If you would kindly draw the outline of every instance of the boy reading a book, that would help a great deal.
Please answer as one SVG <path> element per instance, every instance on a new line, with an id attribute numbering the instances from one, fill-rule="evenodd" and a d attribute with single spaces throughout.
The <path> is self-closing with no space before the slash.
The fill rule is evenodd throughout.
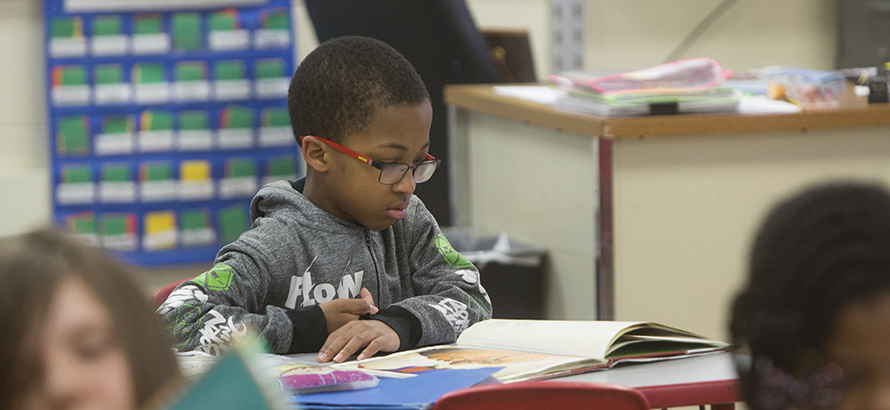
<path id="1" fill-rule="evenodd" d="M 294 75 L 288 94 L 289 115 L 307 167 L 306 177 L 292 182 L 281 181 L 264 186 L 251 201 L 252 228 L 218 252 L 213 269 L 179 286 L 157 311 L 166 318 L 180 349 L 216 353 L 227 348 L 228 342 L 250 330 L 264 338 L 274 353 L 319 352 L 318 361 L 343 361 L 357 352 L 360 360 L 374 354 L 454 341 L 467 326 L 491 316 L 491 304 L 481 284 L 478 270 L 450 246 L 430 213 L 413 193 L 416 184 L 429 180 L 439 163 L 428 152 L 432 111 L 427 89 L 407 59 L 381 41 L 359 37 L 341 37 L 324 43 L 306 57 Z"/>

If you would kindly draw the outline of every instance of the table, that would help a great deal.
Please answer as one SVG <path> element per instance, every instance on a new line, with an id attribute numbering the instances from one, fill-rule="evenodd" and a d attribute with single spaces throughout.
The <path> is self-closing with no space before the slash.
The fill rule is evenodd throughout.
<path id="1" fill-rule="evenodd" d="M 735 401 L 741 401 L 737 383 L 737 376 L 733 361 L 738 357 L 745 361 L 747 356 L 739 356 L 726 352 L 700 356 L 646 363 L 622 365 L 615 368 L 551 379 L 549 381 L 570 381 L 619 384 L 636 388 L 646 396 L 652 409 L 686 406 L 698 406 L 711 405 L 712 410 L 733 410 Z M 289 355 L 287 356 L 312 365 L 317 364 L 315 353 Z"/>
<path id="2" fill-rule="evenodd" d="M 646 396 L 652 408 L 665 408 L 685 406 L 698 406 L 711 405 L 712 410 L 733 410 L 735 402 L 741 400 L 737 382 L 737 375 L 734 365 L 734 355 L 730 353 L 720 353 L 694 357 L 640 364 L 634 364 L 602 371 L 591 372 L 553 379 L 553 381 L 577 381 L 603 383 L 613 383 L 637 388 Z M 746 356 L 741 356 L 740 360 L 747 360 Z"/>
<path id="3" fill-rule="evenodd" d="M 774 203 L 808 185 L 828 179 L 864 178 L 890 184 L 890 106 L 884 104 L 867 105 L 862 99 L 846 99 L 842 108 L 815 112 L 753 115 L 719 114 L 606 118 L 563 112 L 548 106 L 495 94 L 493 85 L 450 85 L 444 93 L 450 116 L 452 197 L 455 224 L 487 232 L 503 232 L 547 247 L 551 255 L 545 269 L 546 319 L 606 319 L 658 321 L 720 339 L 725 337 L 725 311 L 744 277 L 748 248 L 756 228 Z"/>

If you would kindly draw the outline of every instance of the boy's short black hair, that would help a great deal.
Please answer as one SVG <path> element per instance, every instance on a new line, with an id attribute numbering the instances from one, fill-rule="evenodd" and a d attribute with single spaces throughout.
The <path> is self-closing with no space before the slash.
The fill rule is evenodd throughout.
<path id="1" fill-rule="evenodd" d="M 826 363 L 809 358 L 823 354 L 830 338 L 839 312 L 852 302 L 867 302 L 890 293 L 890 194 L 882 186 L 853 183 L 837 183 L 812 187 L 776 206 L 764 222 L 756 238 L 751 252 L 748 282 L 732 306 L 730 329 L 733 343 L 748 348 L 755 365 L 740 367 L 742 393 L 751 409 L 782 408 L 788 406 L 764 399 L 768 395 L 761 390 L 764 377 L 757 368 L 764 361 L 792 375 L 816 371 Z"/>
<path id="2" fill-rule="evenodd" d="M 303 59 L 293 77 L 288 92 L 288 108 L 291 122 L 295 136 L 312 135 L 339 142 L 347 135 L 366 130 L 377 108 L 399 104 L 420 104 L 430 99 L 429 94 L 422 80 L 408 61 L 393 48 L 379 40 L 357 36 L 346 36 L 325 41 Z"/>

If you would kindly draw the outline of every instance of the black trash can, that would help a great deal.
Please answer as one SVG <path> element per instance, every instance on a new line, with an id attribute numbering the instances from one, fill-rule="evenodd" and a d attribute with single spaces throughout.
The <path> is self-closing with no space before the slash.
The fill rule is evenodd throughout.
<path id="1" fill-rule="evenodd" d="M 511 319 L 544 319 L 545 296 L 543 268 L 547 252 L 545 248 L 509 237 L 506 233 L 495 235 L 480 235 L 467 228 L 443 228 L 443 233 L 453 248 L 475 265 L 480 272 L 482 285 L 488 293 L 493 307 L 493 317 Z"/>

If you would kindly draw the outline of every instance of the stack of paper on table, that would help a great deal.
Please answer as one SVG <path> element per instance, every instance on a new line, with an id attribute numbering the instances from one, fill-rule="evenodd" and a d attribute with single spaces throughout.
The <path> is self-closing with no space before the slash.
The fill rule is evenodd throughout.
<path id="1" fill-rule="evenodd" d="M 660 65 L 636 71 L 601 76 L 585 71 L 570 71 L 549 76 L 551 84 L 567 93 L 554 101 L 554 107 L 571 111 L 604 116 L 626 116 L 658 114 L 734 112 L 743 94 L 739 89 L 720 85 L 732 74 L 712 59 L 694 58 Z"/>

